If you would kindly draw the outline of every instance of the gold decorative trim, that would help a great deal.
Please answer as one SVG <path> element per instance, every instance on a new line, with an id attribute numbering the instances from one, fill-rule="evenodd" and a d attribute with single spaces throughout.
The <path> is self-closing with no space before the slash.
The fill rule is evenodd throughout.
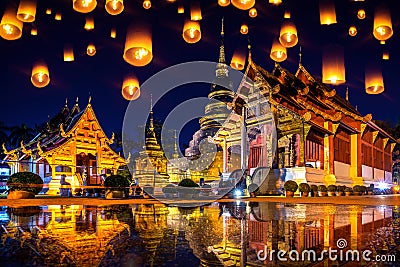
<path id="1" fill-rule="evenodd" d="M 21 150 L 24 154 L 28 156 L 32 156 L 32 152 L 31 150 L 27 150 L 23 143 L 23 141 L 20 142 Z"/>
<path id="2" fill-rule="evenodd" d="M 367 124 L 365 123 L 361 123 L 360 128 L 361 135 L 363 135 L 364 132 L 366 128 Z"/>
<path id="3" fill-rule="evenodd" d="M 364 122 L 367 122 L 372 120 L 372 114 L 368 114 L 364 116 L 363 119 Z"/>
<path id="4" fill-rule="evenodd" d="M 68 138 L 68 135 L 65 133 L 62 122 L 59 127 L 61 136 L 65 138 Z"/>
<path id="5" fill-rule="evenodd" d="M 323 89 L 323 92 L 325 96 L 330 98 L 336 95 L 336 91 L 337 90 L 333 89 L 329 91 Z"/>
<path id="6" fill-rule="evenodd" d="M 303 96 L 308 94 L 309 92 L 309 87 L 307 86 L 301 90 L 299 90 L 301 89 L 297 90 L 298 94 L 303 95 Z"/>
<path id="7" fill-rule="evenodd" d="M 372 142 L 374 143 L 378 135 L 379 131 L 373 131 L 372 133 L 373 137 L 373 141 Z"/>
<path id="8" fill-rule="evenodd" d="M 43 151 L 41 147 L 39 142 L 37 142 L 37 147 L 39 156 L 43 157 L 44 152 Z"/>
<path id="9" fill-rule="evenodd" d="M 312 117 L 312 116 L 311 112 L 307 111 L 307 112 L 303 114 L 303 117 L 306 122 L 310 121 Z"/>
<path id="10" fill-rule="evenodd" d="M 333 125 L 332 123 L 332 131 L 335 135 L 337 130 L 338 129 L 339 125 L 338 123 L 334 123 Z"/>
<path id="11" fill-rule="evenodd" d="M 311 110 L 314 114 L 319 115 L 320 115 L 323 117 L 332 121 L 338 121 L 342 118 L 342 114 L 341 112 L 337 112 L 333 115 L 331 115 L 316 108 L 312 106 L 305 101 L 299 98 L 300 99 L 297 99 L 299 103 L 306 107 L 306 109 Z"/>
<path id="12" fill-rule="evenodd" d="M 383 138 L 383 148 L 385 148 L 389 140 L 389 138 Z"/>
<path id="13" fill-rule="evenodd" d="M 5 155 L 8 155 L 15 154 L 15 150 L 8 151 L 5 146 L 5 143 L 3 143 L 2 146 L 3 151 Z"/>
<path id="14" fill-rule="evenodd" d="M 392 153 L 396 145 L 396 143 L 390 143 L 391 147 L 391 153 Z"/>

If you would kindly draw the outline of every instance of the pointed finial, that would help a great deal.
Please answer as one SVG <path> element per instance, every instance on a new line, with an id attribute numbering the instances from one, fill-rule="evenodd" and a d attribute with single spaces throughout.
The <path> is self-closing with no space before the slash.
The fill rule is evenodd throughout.
<path id="1" fill-rule="evenodd" d="M 224 37 L 224 17 L 222 17 L 222 21 L 221 32 L 221 37 Z"/>
<path id="2" fill-rule="evenodd" d="M 346 101 L 349 101 L 349 90 L 347 89 L 349 89 L 347 85 L 346 92 Z"/>
<path id="3" fill-rule="evenodd" d="M 91 103 L 91 99 L 92 99 L 91 95 L 89 95 L 88 103 L 90 104 Z"/>
<path id="4" fill-rule="evenodd" d="M 76 104 L 78 104 L 79 98 L 80 97 L 76 97 Z"/>
<path id="5" fill-rule="evenodd" d="M 150 94 L 150 111 L 154 110 L 153 109 L 153 103 L 152 98 L 152 94 Z"/>
<path id="6" fill-rule="evenodd" d="M 66 98 L 65 101 L 65 106 L 69 105 L 68 104 L 68 98 Z"/>
<path id="7" fill-rule="evenodd" d="M 302 65 L 302 48 L 300 45 L 299 50 L 299 65 Z"/>
<path id="8" fill-rule="evenodd" d="M 250 38 L 248 35 L 248 62 L 250 63 L 252 61 L 251 54 L 251 45 Z"/>
<path id="9" fill-rule="evenodd" d="M 357 112 L 358 110 L 358 106 L 356 104 L 355 108 Z"/>

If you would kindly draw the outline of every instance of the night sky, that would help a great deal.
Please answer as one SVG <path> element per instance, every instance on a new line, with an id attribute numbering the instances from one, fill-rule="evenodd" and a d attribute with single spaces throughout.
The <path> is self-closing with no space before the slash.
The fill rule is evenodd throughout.
<path id="1" fill-rule="evenodd" d="M 400 66 L 399 33 L 400 8 L 394 0 L 386 2 L 391 7 L 394 35 L 382 46 L 372 35 L 374 4 L 382 1 L 361 1 L 356 2 L 347 0 L 336 1 L 337 24 L 320 26 L 319 21 L 318 1 L 312 0 L 283 0 L 283 4 L 275 7 L 266 0 L 255 1 L 259 16 L 250 19 L 247 11 L 239 10 L 233 6 L 223 7 L 218 6 L 217 0 L 201 1 L 203 19 L 201 21 L 202 38 L 197 44 L 187 44 L 182 38 L 182 28 L 184 20 L 190 16 L 189 7 L 191 1 L 176 1 L 171 3 L 166 0 L 152 1 L 151 10 L 144 10 L 141 0 L 124 0 L 125 9 L 120 15 L 111 16 L 104 9 L 104 0 L 99 0 L 96 8 L 92 13 L 95 23 L 95 30 L 88 32 L 83 28 L 86 15 L 72 10 L 72 0 L 38 0 L 36 19 L 34 23 L 24 23 L 23 35 L 19 40 L 9 41 L 0 38 L 0 69 L 1 89 L 0 120 L 10 126 L 25 123 L 32 127 L 45 121 L 48 115 L 52 116 L 60 110 L 67 97 L 71 107 L 78 96 L 81 109 L 85 106 L 90 95 L 97 116 L 106 134 L 121 130 L 124 115 L 128 102 L 122 98 L 121 91 L 122 79 L 127 73 L 135 73 L 141 83 L 164 68 L 188 61 L 217 61 L 220 42 L 219 37 L 221 18 L 225 17 L 225 45 L 226 57 L 228 64 L 236 47 L 246 48 L 248 36 L 239 33 L 241 23 L 248 23 L 253 60 L 267 70 L 272 71 L 274 63 L 269 57 L 272 40 L 278 36 L 285 9 L 289 10 L 298 30 L 299 44 L 288 50 L 288 59 L 280 65 L 295 73 L 299 60 L 299 47 L 302 47 L 302 63 L 316 77 L 321 78 L 322 47 L 329 44 L 337 43 L 344 46 L 346 70 L 346 84 L 334 87 L 343 96 L 348 85 L 350 101 L 362 114 L 373 113 L 373 119 L 385 120 L 396 123 L 400 117 L 398 106 L 400 102 L 400 93 L 397 85 Z M 122 57 L 127 26 L 132 22 L 144 22 L 152 24 L 154 58 L 150 64 L 144 67 L 134 67 L 125 62 Z M 206 96 L 211 85 L 194 85 L 180 88 L 155 105 L 155 116 L 162 119 L 174 105 L 193 97 Z M 380 63 L 383 69 L 385 92 L 380 95 L 366 95 L 364 87 L 364 68 L 366 60 L 374 60 Z M 44 59 L 49 67 L 51 82 L 47 87 L 39 89 L 33 86 L 30 81 L 31 65 L 38 59 Z M 74 45 L 75 62 L 63 62 L 63 48 L 66 43 Z M 86 45 L 91 41 L 97 46 L 97 54 L 92 57 L 86 56 Z M 191 134 L 198 128 L 192 123 L 186 130 L 181 143 L 187 142 Z M 8 1 L 2 0 L 0 4 L 0 15 L 8 4 L 18 6 L 19 1 L 15 0 Z M 358 35 L 353 37 L 348 36 L 348 28 L 352 23 L 358 27 Z M 357 10 L 362 7 L 366 10 L 367 18 L 359 21 L 356 16 Z M 390 61 L 381 60 L 382 50 L 389 50 Z M 138 101 L 149 101 L 149 94 L 143 90 Z M 117 29 L 117 39 L 110 38 L 110 30 L 114 25 Z M 177 14 L 178 3 L 184 3 L 185 14 Z M 38 36 L 30 36 L 30 30 L 33 24 L 38 30 Z M 62 11 L 62 21 L 54 20 L 55 11 Z M 47 7 L 52 9 L 52 15 L 44 14 Z"/>

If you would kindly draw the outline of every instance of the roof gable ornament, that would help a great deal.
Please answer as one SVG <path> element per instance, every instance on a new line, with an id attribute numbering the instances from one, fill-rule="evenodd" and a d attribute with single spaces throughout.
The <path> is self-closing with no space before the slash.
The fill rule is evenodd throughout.
<path id="1" fill-rule="evenodd" d="M 361 123 L 360 128 L 361 135 L 363 135 L 364 132 L 366 128 L 367 124 L 365 123 Z"/>
<path id="2" fill-rule="evenodd" d="M 41 147 L 39 142 L 37 142 L 37 147 L 39 156 L 42 156 L 44 153 Z"/>
<path id="3" fill-rule="evenodd" d="M 31 156 L 32 155 L 32 151 L 27 149 L 26 148 L 23 143 L 23 141 L 20 142 L 21 150 L 25 155 Z"/>
<path id="4" fill-rule="evenodd" d="M 333 134 L 336 134 L 337 130 L 339 126 L 339 123 L 333 123 L 332 126 L 332 130 Z"/>
<path id="5" fill-rule="evenodd" d="M 372 143 L 375 143 L 377 137 L 379 133 L 379 131 L 374 131 L 372 132 L 373 138 Z"/>
<path id="6" fill-rule="evenodd" d="M 383 138 L 383 148 L 385 148 L 389 140 L 389 138 Z"/>

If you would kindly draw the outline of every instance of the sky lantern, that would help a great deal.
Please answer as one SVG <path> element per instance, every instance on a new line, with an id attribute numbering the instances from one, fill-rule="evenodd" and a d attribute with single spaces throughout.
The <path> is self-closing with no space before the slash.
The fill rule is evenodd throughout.
<path id="1" fill-rule="evenodd" d="M 117 15 L 121 13 L 124 9 L 124 5 L 123 0 L 106 0 L 105 4 L 105 8 L 107 12 L 111 15 Z"/>
<path id="2" fill-rule="evenodd" d="M 290 19 L 291 15 L 290 11 L 285 11 L 284 16 L 285 19 Z"/>
<path id="3" fill-rule="evenodd" d="M 47 8 L 46 10 L 46 14 L 49 15 L 53 12 L 52 11 L 51 8 Z"/>
<path id="4" fill-rule="evenodd" d="M 36 0 L 20 0 L 20 1 L 17 13 L 17 17 L 20 21 L 25 22 L 31 22 L 35 21 L 36 9 Z"/>
<path id="5" fill-rule="evenodd" d="M 330 45 L 325 48 L 323 52 L 322 73 L 322 82 L 324 83 L 336 85 L 346 83 L 345 76 L 345 72 L 344 55 L 342 47 L 335 45 Z"/>
<path id="6" fill-rule="evenodd" d="M 361 20 L 365 19 L 366 15 L 365 10 L 363 9 L 359 9 L 357 12 L 357 18 Z"/>
<path id="7" fill-rule="evenodd" d="M 382 55 L 382 59 L 385 60 L 389 60 L 389 52 L 388 51 L 384 51 Z"/>
<path id="8" fill-rule="evenodd" d="M 287 58 L 287 52 L 286 47 L 282 46 L 279 41 L 277 41 L 277 40 L 273 42 L 270 54 L 270 58 L 276 62 L 282 62 L 286 60 Z"/>
<path id="9" fill-rule="evenodd" d="M 184 40 L 188 43 L 190 43 L 190 44 L 198 42 L 201 38 L 201 31 L 199 22 L 196 21 L 186 20 L 183 27 L 183 31 L 182 35 Z"/>
<path id="10" fill-rule="evenodd" d="M 63 57 L 64 55 L 64 61 L 66 62 L 70 62 L 74 61 L 74 54 L 72 45 L 67 44 L 67 45 L 64 46 L 64 52 Z"/>
<path id="11" fill-rule="evenodd" d="M 36 27 L 32 27 L 30 33 L 32 36 L 37 36 L 38 34 L 38 32 Z"/>
<path id="12" fill-rule="evenodd" d="M 238 70 L 243 70 L 245 65 L 246 59 L 246 54 L 244 50 L 242 49 L 236 49 L 232 57 L 230 65 L 233 69 Z"/>
<path id="13" fill-rule="evenodd" d="M 393 30 L 392 25 L 390 12 L 389 11 L 386 7 L 380 6 L 375 9 L 374 18 L 373 34 L 376 39 L 380 41 L 385 41 L 390 38 L 393 34 Z"/>
<path id="14" fill-rule="evenodd" d="M 282 3 L 282 0 L 269 0 L 269 3 L 272 4 L 278 5 Z"/>
<path id="15" fill-rule="evenodd" d="M 249 30 L 247 25 L 246 24 L 242 24 L 240 28 L 240 33 L 244 35 L 245 35 L 246 33 L 247 35 Z"/>
<path id="16" fill-rule="evenodd" d="M 247 10 L 251 8 L 255 5 L 255 0 L 231 0 L 232 5 L 239 9 L 243 10 Z"/>
<path id="17" fill-rule="evenodd" d="M 85 30 L 89 31 L 94 29 L 94 20 L 92 16 L 88 16 L 87 15 L 86 20 L 84 27 Z"/>
<path id="18" fill-rule="evenodd" d="M 183 5 L 179 5 L 178 8 L 177 12 L 179 13 L 177 14 L 183 14 L 184 12 L 184 6 Z"/>
<path id="19" fill-rule="evenodd" d="M 127 31 L 123 57 L 126 62 L 134 66 L 144 66 L 148 64 L 152 61 L 153 56 L 152 51 L 152 35 L 151 31 L 150 26 L 142 24 L 135 23 L 130 25 Z"/>
<path id="20" fill-rule="evenodd" d="M 151 1 L 149 0 L 144 0 L 143 3 L 143 8 L 146 9 L 150 9 L 151 7 Z"/>
<path id="21" fill-rule="evenodd" d="M 15 9 L 8 7 L 5 11 L 1 20 L 0 25 L 0 36 L 5 39 L 8 40 L 14 40 L 18 39 L 22 36 L 23 22 L 17 19 L 15 11 Z"/>
<path id="22" fill-rule="evenodd" d="M 39 61 L 35 63 L 32 69 L 31 80 L 32 83 L 35 87 L 42 88 L 48 85 L 50 81 L 49 71 L 47 65 L 44 61 Z"/>
<path id="23" fill-rule="evenodd" d="M 83 13 L 88 13 L 92 11 L 96 8 L 97 4 L 97 1 L 95 0 L 73 0 L 73 9 L 78 12 Z"/>
<path id="24" fill-rule="evenodd" d="M 57 12 L 55 15 L 55 20 L 60 21 L 62 20 L 62 16 L 61 12 Z"/>
<path id="25" fill-rule="evenodd" d="M 191 6 L 191 11 L 190 9 L 191 16 L 191 20 L 194 21 L 198 21 L 202 19 L 201 7 L 199 2 L 193 2 Z"/>
<path id="26" fill-rule="evenodd" d="M 349 27 L 349 35 L 353 37 L 357 35 L 357 28 L 353 25 Z"/>
<path id="27" fill-rule="evenodd" d="M 132 75 L 131 75 L 124 78 L 122 86 L 122 94 L 125 99 L 129 101 L 138 99 L 140 95 L 140 89 L 139 82 L 136 76 Z"/>
<path id="28" fill-rule="evenodd" d="M 96 48 L 94 44 L 93 43 L 89 43 L 91 44 L 88 44 L 87 49 L 87 55 L 90 56 L 94 56 L 96 53 Z"/>
<path id="29" fill-rule="evenodd" d="M 287 48 L 289 48 L 295 46 L 298 42 L 297 30 L 295 24 L 289 20 L 285 20 L 282 25 L 281 27 L 279 40 L 282 45 Z"/>
<path id="30" fill-rule="evenodd" d="M 320 0 L 319 4 L 320 18 L 320 24 L 323 25 L 328 25 L 332 24 L 337 23 L 336 17 L 335 6 L 334 2 L 331 0 Z"/>
<path id="31" fill-rule="evenodd" d="M 257 9 L 255 8 L 251 8 L 249 11 L 249 15 L 251 18 L 255 18 L 257 15 Z"/>
<path id="32" fill-rule="evenodd" d="M 222 7 L 226 7 L 226 6 L 230 5 L 230 0 L 218 0 L 218 4 Z"/>
<path id="33" fill-rule="evenodd" d="M 366 66 L 365 79 L 365 85 L 366 93 L 369 94 L 379 94 L 383 92 L 384 90 L 384 85 L 382 73 L 380 68 L 375 64 L 370 64 Z"/>
<path id="34" fill-rule="evenodd" d="M 111 30 L 110 35 L 111 38 L 116 38 L 116 29 L 114 26 Z"/>

